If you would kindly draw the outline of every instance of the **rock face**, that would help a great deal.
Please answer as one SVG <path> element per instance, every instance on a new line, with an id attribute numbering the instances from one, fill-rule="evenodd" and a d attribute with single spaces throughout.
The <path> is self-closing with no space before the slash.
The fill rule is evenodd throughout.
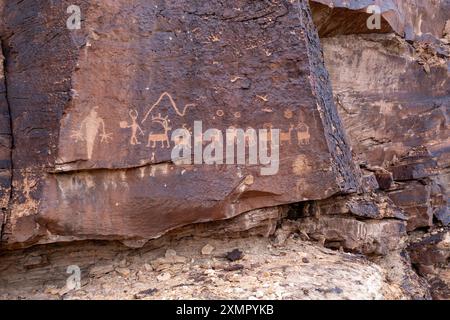
<path id="1" fill-rule="evenodd" d="M 420 275 L 427 279 L 430 285 L 433 298 L 438 299 L 448 299 L 450 296 L 450 269 L 449 265 L 450 253 L 450 231 L 446 228 L 442 228 L 431 233 L 410 236 L 412 237 L 408 249 L 410 253 L 412 262 L 417 268 Z"/>
<path id="2" fill-rule="evenodd" d="M 4 72 L 4 56 L 0 51 L 0 224 L 3 226 L 7 211 L 10 196 L 11 186 L 11 139 L 10 116 L 8 104 L 6 98 L 6 90 Z M 0 228 L 0 235 L 1 233 L 1 226 Z"/>
<path id="3" fill-rule="evenodd" d="M 354 192 L 358 187 L 358 179 L 340 121 L 335 109 L 318 39 L 306 1 L 293 4 L 286 1 L 260 2 L 251 1 L 209 2 L 175 1 L 162 2 L 136 1 L 132 7 L 128 1 L 87 1 L 81 3 L 82 23 L 80 30 L 67 29 L 69 1 L 36 3 L 32 1 L 4 1 L 1 33 L 7 88 L 7 105 L 0 99 L 1 114 L 5 114 L 9 104 L 14 142 L 12 156 L 13 172 L 11 197 L 8 186 L 9 171 L 5 172 L 2 187 L 2 208 L 9 201 L 3 240 L 8 246 L 82 239 L 107 239 L 134 240 L 154 238 L 176 227 L 194 223 L 230 218 L 250 210 L 294 202 L 327 198 L 337 193 Z M 195 144 L 194 149 L 207 152 L 207 129 L 216 128 L 224 134 L 227 128 L 249 128 L 270 130 L 280 129 L 279 164 L 275 175 L 263 175 L 263 162 L 238 164 L 232 155 L 230 164 L 195 164 L 175 165 L 170 158 L 174 143 L 170 135 L 178 128 L 188 129 L 198 139 L 206 140 Z M 8 171 L 9 146 L 6 141 L 1 156 Z M 253 137 L 245 139 L 249 149 L 257 145 Z M 195 121 L 201 121 L 203 130 L 196 132 Z"/>
<path id="4" fill-rule="evenodd" d="M 411 231 L 419 227 L 428 227 L 432 225 L 433 216 L 448 225 L 448 189 L 449 133 L 448 118 L 450 107 L 450 86 L 448 74 L 448 55 L 446 46 L 438 46 L 444 51 L 440 53 L 431 46 L 424 43 L 409 44 L 397 36 L 391 35 L 341 36 L 323 39 L 325 56 L 330 71 L 336 100 L 358 161 L 369 170 L 374 171 L 381 181 L 388 181 L 384 188 L 392 199 L 409 217 L 408 230 Z M 425 55 L 419 48 L 427 47 L 429 51 Z"/>
<path id="5" fill-rule="evenodd" d="M 419 39 L 424 36 L 429 35 L 438 38 L 442 38 L 447 22 L 449 19 L 450 1 L 446 0 L 438 0 L 431 3 L 419 0 L 316 0 L 311 0 L 311 8 L 314 15 L 314 20 L 321 36 L 331 36 L 347 34 L 359 34 L 395 32 L 409 40 Z M 380 15 L 381 20 L 381 29 L 371 29 L 367 27 L 367 19 L 374 14 Z"/>
<path id="6" fill-rule="evenodd" d="M 313 241 L 351 257 L 362 254 L 382 269 L 366 269 L 376 275 L 378 284 L 393 283 L 386 296 L 449 299 L 449 272 L 450 128 L 448 124 L 450 105 L 450 0 L 437 0 L 430 4 L 418 0 L 352 1 L 329 0 L 269 1 L 232 0 L 225 3 L 218 1 L 83 1 L 75 7 L 68 1 L 0 1 L 0 248 L 11 249 L 46 243 L 28 255 L 28 249 L 2 253 L 5 263 L 0 265 L 0 273 L 7 279 L 12 271 L 17 279 L 28 271 L 33 281 L 42 276 L 50 263 L 46 251 L 60 246 L 54 243 L 82 240 L 120 240 L 120 253 L 162 245 L 163 234 L 173 241 L 197 235 L 207 238 L 257 236 L 270 237 L 276 247 L 293 240 Z M 117 265 L 95 266 L 95 274 L 115 272 L 125 279 L 135 274 L 122 260 Z M 380 10 L 380 28 L 368 28 L 368 20 L 378 17 L 368 10 L 375 4 Z M 96 251 L 96 241 L 85 246 L 67 245 L 68 252 Z M 188 262 L 169 250 L 164 257 L 179 267 Z M 144 265 L 145 271 L 166 271 L 162 263 Z M 158 282 L 172 281 L 175 275 L 165 272 L 157 275 Z M 241 270 L 238 264 L 224 268 L 225 272 Z M 341 295 L 340 286 L 324 293 Z M 16 255 L 24 265 L 17 269 Z M 290 262 L 309 263 L 307 258 Z M 112 252 L 101 252 L 108 260 Z"/>
<path id="7" fill-rule="evenodd" d="M 367 17 L 365 9 L 369 3 L 362 1 L 316 1 L 328 4 L 333 2 L 335 9 L 321 5 L 313 5 L 315 21 L 319 26 L 326 64 L 329 71 L 336 103 L 351 143 L 355 159 L 363 170 L 365 192 L 370 191 L 387 198 L 406 217 L 406 231 L 410 234 L 409 239 L 402 238 L 405 243 L 410 243 L 411 262 L 430 283 L 433 298 L 449 298 L 448 264 L 449 247 L 435 235 L 436 229 L 444 240 L 450 219 L 449 204 L 449 142 L 450 131 L 448 123 L 450 104 L 449 62 L 450 52 L 447 23 L 450 1 L 438 1 L 423 9 L 421 1 L 380 1 L 382 8 L 391 6 L 392 11 L 382 9 L 384 20 L 381 29 L 371 32 L 355 18 L 353 23 L 347 23 L 350 15 Z M 358 216 L 350 205 L 356 199 L 344 197 L 337 202 L 319 201 L 314 207 L 326 215 L 305 229 L 322 237 L 326 244 L 337 237 L 344 249 L 353 250 L 352 233 L 342 233 L 343 222 L 330 214 L 340 214 Z M 343 10 L 340 15 L 343 27 L 328 30 L 318 22 L 328 15 L 338 14 L 334 10 Z M 365 212 L 377 217 L 378 210 L 373 210 L 372 205 L 380 209 L 380 201 L 372 201 Z M 421 240 L 410 240 L 417 232 L 426 233 Z M 391 264 L 391 253 L 384 252 L 384 263 Z M 400 248 L 390 247 L 389 251 L 394 252 Z M 359 245 L 366 238 L 359 237 Z M 394 23 L 392 12 L 397 17 Z M 396 219 L 404 220 L 399 215 Z"/>

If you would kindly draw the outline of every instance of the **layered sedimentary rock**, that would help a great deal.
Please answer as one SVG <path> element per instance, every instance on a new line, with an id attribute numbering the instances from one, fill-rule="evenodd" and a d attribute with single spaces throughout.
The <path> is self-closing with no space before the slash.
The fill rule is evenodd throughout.
<path id="1" fill-rule="evenodd" d="M 382 268 L 385 280 L 402 292 L 398 297 L 429 298 L 428 286 L 434 299 L 449 298 L 449 247 L 448 243 L 450 166 L 448 121 L 450 105 L 449 77 L 450 1 L 344 1 L 324 0 L 310 1 L 312 17 L 306 1 L 143 1 L 81 1 L 75 8 L 70 1 L 0 1 L 0 222 L 2 247 L 13 248 L 40 243 L 95 239 L 121 241 L 120 254 L 132 248 L 142 252 L 193 235 L 207 237 L 273 236 L 273 244 L 280 246 L 290 238 L 317 241 L 326 247 L 364 255 Z M 28 277 L 28 284 L 46 282 L 57 256 L 59 281 L 69 260 L 61 256 L 72 253 L 82 268 L 93 267 L 100 274 L 115 270 L 92 265 L 92 259 L 113 260 L 117 243 L 88 243 L 63 246 L 51 244 L 35 248 L 1 253 L 0 282 L 12 287 Z M 278 143 L 258 132 L 243 138 L 246 151 L 261 149 L 261 142 L 280 151 L 279 162 L 262 163 L 261 152 L 252 155 L 260 161 L 237 163 L 237 158 L 215 144 L 226 139 L 226 129 L 265 129 L 269 134 L 281 130 Z M 187 148 L 190 161 L 209 154 L 217 163 L 175 164 L 171 153 L 176 143 Z M 317 34 L 320 35 L 334 92 L 333 98 Z M 191 139 L 170 139 L 178 128 L 189 134 Z M 368 28 L 378 18 L 376 4 L 380 11 L 380 28 Z M 121 261 L 116 271 L 123 276 L 127 273 Z M 339 288 L 331 288 L 330 292 L 340 295 Z M 230 136 L 232 143 L 238 142 L 238 136 Z M 217 154 L 223 154 L 223 164 Z"/>
<path id="2" fill-rule="evenodd" d="M 429 233 L 416 235 L 412 235 L 408 249 L 410 253 L 412 263 L 416 266 L 418 273 L 426 279 L 430 285 L 433 298 L 438 299 L 448 299 L 450 296 L 450 267 L 449 263 L 450 257 L 450 231 L 446 228 L 440 228 Z"/>
<path id="3" fill-rule="evenodd" d="M 9 108 L 6 98 L 6 88 L 4 68 L 4 60 L 3 53 L 0 51 L 0 236 L 2 233 L 2 229 L 6 215 L 6 214 L 11 193 L 11 154 L 12 138 L 11 134 Z"/>
<path id="4" fill-rule="evenodd" d="M 448 225 L 448 212 L 449 136 L 448 116 L 450 108 L 450 86 L 448 74 L 448 55 L 445 45 L 440 45 L 441 52 L 431 44 L 423 43 L 409 44 L 397 36 L 389 35 L 343 36 L 323 39 L 325 56 L 331 75 L 336 100 L 345 126 L 358 160 L 365 169 L 374 173 L 391 198 L 409 217 L 408 230 L 432 226 L 433 217 Z M 417 48 L 428 47 L 426 54 Z"/>
<path id="5" fill-rule="evenodd" d="M 314 16 L 314 21 L 317 26 L 321 36 L 331 36 L 349 34 L 361 34 L 395 32 L 406 39 L 411 40 L 419 39 L 430 35 L 436 38 L 442 38 L 449 19 L 450 1 L 446 0 L 438 0 L 431 3 L 427 1 L 417 0 L 318 0 L 311 0 L 311 6 Z M 372 28 L 377 22 L 373 19 L 380 18 L 380 28 Z"/>
<path id="6" fill-rule="evenodd" d="M 391 260 L 399 263 L 398 254 L 406 258 L 405 247 L 409 242 L 410 261 L 428 281 L 434 298 L 449 298 L 448 264 L 449 246 L 444 245 L 450 219 L 449 202 L 449 140 L 450 132 L 448 121 L 450 106 L 449 59 L 449 1 L 438 1 L 424 8 L 422 1 L 383 1 L 378 3 L 382 9 L 382 29 L 370 30 L 363 23 L 369 15 L 365 12 L 368 2 L 316 1 L 323 3 L 313 6 L 314 18 L 320 30 L 326 64 L 330 73 L 335 99 L 347 133 L 350 139 L 355 158 L 364 172 L 364 190 L 389 198 L 388 202 L 399 210 L 404 217 L 389 218 L 385 221 L 402 220 L 407 223 L 402 236 L 395 236 L 405 243 L 399 247 L 390 247 L 378 260 L 383 266 Z M 342 232 L 342 225 L 349 224 L 348 220 L 337 220 L 338 215 L 362 217 L 353 205 L 355 199 L 366 204 L 367 193 L 362 199 L 358 196 L 337 198 L 337 202 L 321 201 L 314 205 L 315 211 L 325 213 L 314 224 L 309 217 L 306 231 L 313 232 L 326 243 L 335 239 L 344 249 L 353 250 L 352 235 Z M 328 29 L 324 19 L 340 12 L 341 27 Z M 380 209 L 380 201 L 365 206 L 366 218 L 372 211 L 372 217 L 379 217 L 381 210 L 374 210 L 373 205 Z M 411 240 L 417 232 L 426 233 L 421 240 Z M 321 4 L 333 2 L 334 9 Z M 410 235 L 406 240 L 405 231 Z"/>
<path id="7" fill-rule="evenodd" d="M 334 106 L 327 74 L 323 64 L 319 41 L 306 2 L 212 1 L 141 1 L 125 1 L 80 1 L 81 29 L 67 28 L 76 17 L 66 13 L 71 2 L 4 1 L 1 34 L 8 86 L 7 96 L 14 140 L 12 194 L 9 199 L 8 183 L 0 189 L 9 205 L 2 239 L 9 245 L 88 239 L 136 240 L 154 238 L 173 228 L 194 223 L 230 218 L 253 209 L 301 201 L 327 198 L 335 194 L 356 191 L 358 181 L 341 125 Z M 196 164 L 179 166 L 172 163 L 171 152 L 175 142 L 171 140 L 171 133 L 179 127 L 195 134 L 194 121 L 202 121 L 203 131 L 214 127 L 224 133 L 227 128 L 281 129 L 279 169 L 274 175 L 261 175 L 262 164 Z M 248 138 L 246 143 L 249 150 L 257 141 Z M 208 143 L 194 145 L 202 152 Z"/>

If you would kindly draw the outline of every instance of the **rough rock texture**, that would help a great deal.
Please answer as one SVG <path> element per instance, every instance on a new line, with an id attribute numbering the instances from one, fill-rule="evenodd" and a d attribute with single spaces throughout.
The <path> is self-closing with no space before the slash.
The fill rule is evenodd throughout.
<path id="1" fill-rule="evenodd" d="M 314 16 L 314 20 L 321 36 L 331 36 L 347 34 L 372 33 L 384 33 L 393 31 L 409 40 L 417 39 L 429 35 L 438 38 L 443 38 L 446 23 L 450 20 L 450 1 L 446 0 L 426 1 L 418 0 L 311 0 L 311 6 Z M 377 11 L 372 10 L 368 12 L 374 5 L 378 6 L 382 21 L 381 25 L 381 29 L 368 29 L 367 24 L 368 17 Z"/>
<path id="2" fill-rule="evenodd" d="M 315 240 L 323 240 L 326 246 L 338 249 L 342 247 L 350 251 L 362 253 L 369 255 L 372 254 L 386 254 L 401 247 L 400 239 L 405 235 L 405 226 L 403 222 L 399 221 L 359 221 L 351 218 L 331 217 L 322 217 L 318 219 L 312 218 L 306 218 L 301 220 L 300 230 Z"/>
<path id="3" fill-rule="evenodd" d="M 341 15 L 342 28 L 329 33 L 325 27 L 321 33 L 326 65 L 330 73 L 335 99 L 347 133 L 350 138 L 355 159 L 363 170 L 364 192 L 375 192 L 383 198 L 389 197 L 391 204 L 403 213 L 404 219 L 397 215 L 396 220 L 406 220 L 406 227 L 409 237 L 402 237 L 403 245 L 392 251 L 377 256 L 377 263 L 386 264 L 396 252 L 405 252 L 405 244 L 411 254 L 411 262 L 406 258 L 406 264 L 413 263 L 420 275 L 428 279 L 433 298 L 448 299 L 448 260 L 443 259 L 450 252 L 448 246 L 441 245 L 439 250 L 431 249 L 437 241 L 415 243 L 411 235 L 418 233 L 433 234 L 450 223 L 449 137 L 450 85 L 449 81 L 450 51 L 448 33 L 444 27 L 448 25 L 450 1 L 439 1 L 422 8 L 422 2 L 403 1 L 396 3 L 394 7 L 404 6 L 409 10 L 394 10 L 401 23 L 394 23 L 382 14 L 396 35 L 386 29 L 367 32 L 365 25 L 346 23 L 345 14 Z M 326 216 L 315 224 L 310 222 L 306 231 L 319 229 L 325 243 L 336 237 L 345 249 L 351 250 L 355 245 L 346 239 L 352 235 L 341 232 L 340 225 L 349 221 Z M 354 197 L 341 197 L 335 204 L 331 201 L 319 201 L 316 207 L 326 214 L 341 214 L 359 216 L 351 206 Z M 345 2 L 333 1 L 336 7 L 359 9 L 368 5 L 361 2 Z M 314 6 L 315 18 L 323 21 L 323 17 L 335 10 L 318 5 Z M 373 209 L 374 204 L 379 208 L 379 202 L 373 200 L 371 205 L 366 205 L 366 214 L 379 212 Z M 423 249 L 430 253 L 428 259 L 423 259 Z M 394 1 L 382 1 L 389 7 Z"/>
<path id="4" fill-rule="evenodd" d="M 109 242 L 102 244 L 86 243 L 62 247 L 56 244 L 48 245 L 45 250 L 30 252 L 26 250 L 17 250 L 2 258 L 0 262 L 0 299 L 158 299 L 346 299 L 394 299 L 429 298 L 428 290 L 413 272 L 411 279 L 404 278 L 398 281 L 390 267 L 395 263 L 395 270 L 400 270 L 400 262 L 395 259 L 385 268 L 367 260 L 364 256 L 339 252 L 293 238 L 288 239 L 282 246 L 275 246 L 266 238 L 215 239 L 209 237 L 184 239 L 177 242 L 166 243 L 160 248 L 151 250 L 147 247 L 132 251 Z M 81 290 L 68 290 L 66 285 L 68 264 L 81 266 Z M 243 252 L 243 258 L 232 263 L 223 257 L 237 247 Z M 201 250 L 206 244 L 215 248 L 211 255 L 201 255 Z M 25 271 L 28 276 L 26 281 L 22 275 Z"/>
<path id="5" fill-rule="evenodd" d="M 312 17 L 306 1 L 141 1 L 81 1 L 82 29 L 69 31 L 66 27 L 68 1 L 0 1 L 1 22 L 0 91 L 0 221 L 2 248 L 35 247 L 0 253 L 0 298 L 43 297 L 68 298 L 152 298 L 191 297 L 214 298 L 280 298 L 449 299 L 450 147 L 449 111 L 450 107 L 450 1 L 391 0 L 379 1 L 310 1 Z M 261 165 L 175 165 L 171 160 L 170 133 L 177 128 L 193 129 L 194 121 L 201 121 L 206 128 L 281 129 L 280 170 L 275 176 L 261 176 Z M 83 271 L 82 290 L 69 293 L 64 286 L 67 265 L 78 264 Z M 366 9 L 371 3 L 381 6 L 381 29 L 368 30 Z M 91 239 L 119 240 L 106 242 L 74 241 Z"/>
<path id="6" fill-rule="evenodd" d="M 68 1 L 52 2 L 6 1 L 3 9 L 1 34 L 8 85 L 7 95 L 14 137 L 12 194 L 2 240 L 9 246 L 84 239 L 142 240 L 157 237 L 173 228 L 194 223 L 229 218 L 253 209 L 301 201 L 327 198 L 335 194 L 356 191 L 358 180 L 340 122 L 335 109 L 318 39 L 306 1 L 234 1 L 223 3 L 216 1 L 134 1 L 81 1 L 80 6 L 83 17 L 81 30 L 66 29 Z M 280 128 L 280 170 L 275 176 L 261 176 L 261 165 L 192 165 L 176 166 L 171 162 L 170 133 L 177 128 L 193 129 L 195 121 L 203 121 L 203 129 L 216 128 L 224 132 L 228 128 Z M 8 194 L 8 187 L 2 187 L 2 194 Z"/>
<path id="7" fill-rule="evenodd" d="M 450 295 L 450 233 L 448 228 L 442 228 L 425 234 L 415 234 L 411 235 L 410 244 L 407 249 L 410 253 L 412 263 L 416 266 L 418 273 L 426 279 L 430 285 L 433 298 L 438 299 L 449 299 Z"/>
<path id="8" fill-rule="evenodd" d="M 2 230 L 6 216 L 9 201 L 11 193 L 11 152 L 12 140 L 10 124 L 10 116 L 8 103 L 6 99 L 6 88 L 4 66 L 4 57 L 2 52 L 0 52 L 0 238 L 2 234 Z"/>
<path id="9" fill-rule="evenodd" d="M 394 203 L 404 210 L 409 219 L 408 230 L 431 226 L 434 216 L 443 223 L 448 224 L 449 174 L 449 140 L 450 130 L 448 124 L 450 105 L 450 86 L 448 74 L 448 55 L 445 50 L 440 54 L 429 47 L 431 54 L 423 55 L 416 47 L 429 45 L 422 43 L 411 45 L 395 35 L 368 35 L 366 36 L 340 36 L 323 39 L 325 57 L 330 71 L 336 100 L 355 153 L 360 164 L 377 175 Z"/>

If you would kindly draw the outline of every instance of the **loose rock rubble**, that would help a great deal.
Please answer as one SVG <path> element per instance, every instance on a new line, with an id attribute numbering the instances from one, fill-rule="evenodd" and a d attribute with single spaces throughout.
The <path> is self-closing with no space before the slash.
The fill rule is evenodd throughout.
<path id="1" fill-rule="evenodd" d="M 412 297 L 390 276 L 388 269 L 368 260 L 364 256 L 327 249 L 314 242 L 303 242 L 297 234 L 291 234 L 283 245 L 275 246 L 270 239 L 258 237 L 224 240 L 195 238 L 185 239 L 170 244 L 170 249 L 154 249 L 149 251 L 145 248 L 127 252 L 123 257 L 119 254 L 107 264 L 96 263 L 82 271 L 82 289 L 68 291 L 63 280 L 57 285 L 51 275 L 42 286 L 29 290 L 21 288 L 19 283 L 2 286 L 0 292 L 0 299 L 172 299 L 408 299 Z M 243 253 L 242 258 L 237 261 L 230 261 L 225 256 L 237 248 Z M 200 253 L 206 242 L 216 248 L 214 254 L 206 256 Z M 421 293 L 423 298 L 427 297 L 427 288 L 416 285 L 416 291 Z M 126 269 L 118 265 L 127 265 Z"/>

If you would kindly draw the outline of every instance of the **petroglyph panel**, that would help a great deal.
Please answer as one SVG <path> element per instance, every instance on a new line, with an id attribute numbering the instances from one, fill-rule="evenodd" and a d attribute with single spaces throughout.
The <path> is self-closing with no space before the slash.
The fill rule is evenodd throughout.
<path id="1" fill-rule="evenodd" d="M 173 228 L 192 223 L 229 218 L 249 210 L 305 200 L 326 198 L 336 193 L 356 190 L 357 181 L 350 154 L 332 99 L 328 76 L 324 68 L 317 36 L 312 24 L 307 1 L 170 1 L 126 0 L 108 1 L 98 0 L 80 3 L 83 19 L 80 31 L 65 28 L 67 2 L 36 5 L 16 1 L 4 10 L 7 46 L 20 53 L 9 62 L 9 94 L 13 97 L 10 102 L 16 145 L 13 156 L 17 168 L 24 169 L 37 182 L 30 191 L 18 189 L 13 206 L 33 202 L 32 210 L 25 217 L 13 210 L 5 233 L 8 243 L 54 242 L 63 239 L 131 239 L 156 237 Z M 194 140 L 207 136 L 208 129 L 217 129 L 224 135 L 229 128 L 280 130 L 279 171 L 273 176 L 261 176 L 261 164 L 186 164 L 178 167 L 172 163 L 171 152 L 177 141 L 195 150 Z M 193 136 L 191 141 L 170 138 L 176 129 L 183 129 Z M 253 136 L 246 136 L 246 149 L 260 146 Z M 195 121 L 202 122 L 202 132 L 194 132 Z M 18 172 L 16 185 L 22 183 L 25 176 Z M 207 148 L 210 142 L 201 142 L 201 148 Z M 37 155 L 33 160 L 27 155 L 31 152 Z M 29 42 L 30 33 L 38 40 Z M 38 33 L 44 26 L 49 33 Z M 268 144 L 275 144 L 270 138 L 266 138 Z M 27 19 L 31 9 L 33 18 Z"/>

